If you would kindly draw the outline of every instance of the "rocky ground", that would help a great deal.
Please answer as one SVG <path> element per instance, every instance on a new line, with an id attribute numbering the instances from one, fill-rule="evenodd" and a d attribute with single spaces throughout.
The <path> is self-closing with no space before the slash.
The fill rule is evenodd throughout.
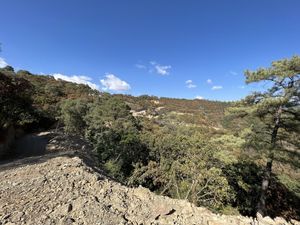
<path id="1" fill-rule="evenodd" d="M 267 217 L 255 219 L 239 216 L 233 216 L 217 215 L 204 208 L 197 207 L 185 201 L 156 195 L 145 188 L 128 188 L 110 179 L 96 167 L 91 157 L 87 152 L 89 147 L 81 140 L 51 133 L 43 133 L 35 136 L 46 138 L 48 143 L 43 147 L 43 154 L 25 157 L 20 159 L 3 161 L 0 166 L 0 224 L 32 224 L 36 225 L 59 224 L 85 224 L 89 225 L 98 224 L 134 224 L 138 225 L 145 224 L 180 224 L 184 225 L 201 224 L 211 225 L 222 224 L 226 225 L 237 224 L 267 225 L 272 224 L 289 224 L 281 218 L 271 219 Z M 300 224 L 296 221 L 291 221 L 290 224 Z M 40 152 L 35 149 L 35 153 Z"/>

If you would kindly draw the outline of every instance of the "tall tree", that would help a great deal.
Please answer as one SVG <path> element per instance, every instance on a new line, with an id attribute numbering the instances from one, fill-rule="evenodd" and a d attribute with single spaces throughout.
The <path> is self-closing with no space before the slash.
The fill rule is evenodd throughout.
<path id="1" fill-rule="evenodd" d="M 300 132 L 300 92 L 299 88 L 300 84 L 300 56 L 295 56 L 290 59 L 285 59 L 273 62 L 269 68 L 260 68 L 255 71 L 245 70 L 246 83 L 250 83 L 265 82 L 264 87 L 269 87 L 264 91 L 260 92 L 256 92 L 242 100 L 238 107 L 232 108 L 231 111 L 237 113 L 241 116 L 251 116 L 255 120 L 259 119 L 262 125 L 259 131 L 256 128 L 256 132 L 260 132 L 264 133 L 258 139 L 261 143 L 255 144 L 258 146 L 266 153 L 267 159 L 262 181 L 260 196 L 257 207 L 257 212 L 262 215 L 266 215 L 266 206 L 267 192 L 269 188 L 271 177 L 273 161 L 276 153 L 276 149 L 280 148 L 278 140 L 282 138 L 281 132 Z"/>

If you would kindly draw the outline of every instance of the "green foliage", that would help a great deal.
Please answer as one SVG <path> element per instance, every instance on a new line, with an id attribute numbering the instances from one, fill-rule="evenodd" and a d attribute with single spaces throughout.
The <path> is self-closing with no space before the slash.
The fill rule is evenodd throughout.
<path id="1" fill-rule="evenodd" d="M 235 194 L 235 198 L 231 199 L 232 200 L 231 205 L 235 207 L 244 215 L 248 215 L 255 216 L 256 214 L 256 206 L 258 201 L 259 195 L 260 186 L 262 178 L 261 177 L 261 169 L 254 163 L 250 161 L 243 161 L 239 160 L 241 161 L 235 163 L 226 165 L 223 169 L 223 171 L 227 178 L 229 184 L 231 188 Z"/>
<path id="2" fill-rule="evenodd" d="M 231 103 L 222 102 L 218 101 L 200 100 L 177 99 L 171 98 L 160 98 L 153 96 L 143 96 L 135 97 L 127 95 L 119 95 L 131 108 L 136 111 L 147 110 L 151 115 L 155 116 L 160 115 L 164 115 L 170 113 L 175 113 L 181 117 L 182 122 L 192 123 L 194 125 L 207 127 L 208 126 L 214 126 L 219 127 L 223 118 L 225 109 L 231 105 Z"/>
<path id="3" fill-rule="evenodd" d="M 290 79 L 295 79 L 294 81 L 296 82 L 296 78 L 299 77 L 300 69 L 300 57 L 298 56 L 294 56 L 290 59 L 285 59 L 273 62 L 271 67 L 269 68 L 261 68 L 256 71 L 252 71 L 246 70 L 245 72 L 246 78 L 246 82 L 249 83 L 263 81 L 269 81 L 267 80 L 274 82 L 280 81 L 283 88 L 284 87 L 289 87 L 285 85 L 287 85 L 289 81 L 284 80 L 287 78 Z"/>
<path id="4" fill-rule="evenodd" d="M 183 199 L 187 199 L 197 205 L 203 205 L 215 210 L 221 209 L 232 196 L 226 179 L 222 174 L 222 170 L 217 167 L 218 161 L 214 157 L 214 150 L 210 144 L 205 141 L 205 137 L 199 133 L 193 133 L 192 136 L 184 134 L 183 130 L 180 128 L 174 131 L 161 129 L 155 133 L 148 132 L 143 134 L 143 140 L 149 150 L 150 161 L 145 165 L 140 164 L 136 165 L 135 171 L 130 180 L 130 184 L 142 184 L 159 193 L 173 197 Z"/>
<path id="5" fill-rule="evenodd" d="M 51 76 L 31 74 L 29 71 L 21 70 L 15 73 L 13 68 L 7 65 L 7 67 L 0 69 L 0 102 L 1 106 L 0 113 L 0 127 L 11 125 L 25 128 L 32 127 L 48 127 L 52 125 L 60 115 L 59 107 L 62 101 L 70 98 L 75 99 L 80 97 L 88 100 L 100 94 L 98 91 L 92 90 L 86 85 L 80 85 L 60 80 L 56 80 Z"/>
<path id="6" fill-rule="evenodd" d="M 90 141 L 98 155 L 99 160 L 103 165 L 104 169 L 111 175 L 121 180 L 125 180 L 131 173 L 133 168 L 133 164 L 144 160 L 147 155 L 147 151 L 144 150 L 139 138 L 139 125 L 135 118 L 131 115 L 129 107 L 121 100 L 116 97 L 113 97 L 109 95 L 104 95 L 101 97 L 95 97 L 93 100 L 89 101 L 82 99 L 66 100 L 61 105 L 61 114 L 60 118 L 64 125 L 66 132 L 74 134 L 75 133 L 83 135 Z"/>
<path id="7" fill-rule="evenodd" d="M 75 99 L 73 100 L 66 100 L 61 103 L 61 113 L 60 117 L 61 121 L 65 124 L 64 128 L 67 133 L 76 134 L 83 134 L 86 124 L 84 118 L 88 110 L 88 103 L 86 100 L 80 99 Z"/>
<path id="8" fill-rule="evenodd" d="M 294 193 L 300 198 L 300 180 L 296 180 L 289 176 L 290 175 L 284 174 L 280 174 L 278 177 L 278 178 L 282 184 L 283 184 Z"/>
<path id="9" fill-rule="evenodd" d="M 125 179 L 124 175 L 125 174 L 121 173 L 122 169 L 122 165 L 119 160 L 110 159 L 104 163 L 103 166 L 103 167 L 108 174 L 113 177 L 121 181 Z"/>
<path id="10" fill-rule="evenodd" d="M 14 72 L 14 68 L 13 67 L 8 65 L 9 66 L 6 66 L 0 70 L 4 71 L 2 72 L 9 72 L 13 73 Z"/>
<path id="11" fill-rule="evenodd" d="M 269 196 L 273 195 L 271 181 L 276 178 L 272 174 L 274 159 L 286 163 L 286 159 L 290 158 L 289 164 L 297 165 L 297 158 L 285 157 L 292 154 L 299 144 L 294 137 L 299 136 L 300 128 L 300 57 L 295 56 L 290 59 L 286 59 L 273 62 L 270 68 L 261 68 L 256 71 L 251 71 L 247 70 L 245 73 L 247 83 L 262 82 L 269 88 L 263 92 L 255 92 L 230 108 L 228 110 L 232 117 L 236 116 L 241 120 L 242 118 L 245 124 L 248 128 L 244 130 L 246 135 L 245 150 L 251 151 L 253 149 L 260 151 L 261 161 L 267 163 L 263 171 L 261 188 L 259 190 L 260 196 L 256 207 L 259 213 L 263 215 L 270 214 L 272 210 L 268 207 L 268 201 L 271 201 Z M 249 208 L 254 208 L 253 204 L 250 204 Z"/>
<path id="12" fill-rule="evenodd" d="M 98 152 L 99 160 L 104 163 L 110 161 L 116 164 L 120 164 L 116 168 L 120 169 L 117 173 L 123 174 L 123 178 L 129 176 L 133 168 L 133 164 L 136 163 L 146 157 L 147 152 L 144 151 L 143 147 L 140 143 L 139 136 L 139 126 L 135 118 L 131 115 L 130 110 L 124 102 L 115 97 L 112 97 L 107 99 L 103 98 L 99 98 L 93 105 L 92 103 L 85 119 L 87 126 L 85 133 L 87 138 L 92 142 L 97 152 Z"/>
<path id="13" fill-rule="evenodd" d="M 247 70 L 245 73 L 247 83 L 260 82 L 264 82 L 268 84 L 269 88 L 264 92 L 256 92 L 246 98 L 236 107 L 230 109 L 231 113 L 235 113 L 241 116 L 248 116 L 259 119 L 265 126 L 265 133 L 271 133 L 274 126 L 276 114 L 280 111 L 279 120 L 280 118 L 279 129 L 293 130 L 300 133 L 300 61 L 300 57 L 295 56 L 290 59 L 286 59 L 273 62 L 271 68 L 261 68 L 254 72 Z M 271 141 L 269 137 L 270 143 L 271 145 Z"/>
<path id="14" fill-rule="evenodd" d="M 0 71 L 0 106 L 1 104 L 0 113 L 0 129 L 12 125 L 17 126 L 21 126 L 35 122 L 38 118 L 34 108 L 32 106 L 31 94 L 32 92 L 32 87 L 29 82 L 23 79 L 15 77 L 12 70 L 7 70 L 7 67 L 6 67 Z"/>
<path id="15" fill-rule="evenodd" d="M 216 149 L 214 156 L 215 157 L 222 163 L 226 165 L 238 162 L 238 158 L 239 158 L 241 153 L 241 149 L 245 144 L 245 139 L 239 136 L 235 136 L 231 134 L 225 134 L 223 135 L 218 137 L 212 138 L 210 142 L 213 144 L 215 149 Z"/>

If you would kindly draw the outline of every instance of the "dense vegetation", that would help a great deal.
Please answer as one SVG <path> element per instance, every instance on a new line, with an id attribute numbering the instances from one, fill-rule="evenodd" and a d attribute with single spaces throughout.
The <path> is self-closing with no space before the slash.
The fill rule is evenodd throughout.
<path id="1" fill-rule="evenodd" d="M 0 128 L 3 132 L 8 126 L 14 126 L 29 130 L 43 128 L 63 126 L 65 132 L 83 136 L 92 144 L 99 160 L 99 165 L 111 176 L 128 185 L 142 185 L 157 193 L 180 199 L 186 199 L 197 205 L 205 206 L 215 211 L 232 214 L 238 213 L 254 216 L 258 210 L 265 215 L 299 219 L 300 190 L 299 139 L 299 88 L 300 60 L 298 56 L 291 59 L 276 62 L 269 68 L 246 73 L 247 82 L 271 81 L 270 89 L 262 93 L 256 93 L 238 102 L 228 103 L 214 101 L 159 98 L 152 96 L 135 97 L 126 95 L 112 95 L 92 90 L 87 86 L 56 80 L 50 76 L 38 76 L 25 71 L 14 72 L 10 66 L 0 70 Z M 280 110 L 280 121 L 278 122 L 278 110 Z"/>

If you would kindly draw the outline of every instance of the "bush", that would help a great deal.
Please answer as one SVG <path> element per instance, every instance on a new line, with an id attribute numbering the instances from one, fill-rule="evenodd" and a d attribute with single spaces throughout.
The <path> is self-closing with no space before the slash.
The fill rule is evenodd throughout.
<path id="1" fill-rule="evenodd" d="M 60 120 L 65 124 L 64 128 L 67 133 L 76 134 L 84 134 L 84 130 L 86 129 L 85 115 L 86 116 L 89 107 L 87 101 L 82 99 L 75 99 L 73 100 L 66 100 L 61 103 L 61 111 Z"/>

